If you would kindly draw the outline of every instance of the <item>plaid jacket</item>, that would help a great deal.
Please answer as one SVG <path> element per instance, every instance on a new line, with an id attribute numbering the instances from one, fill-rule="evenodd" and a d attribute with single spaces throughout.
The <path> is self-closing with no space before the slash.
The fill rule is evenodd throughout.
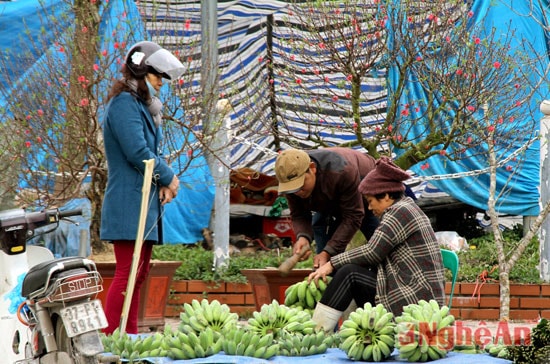
<path id="1" fill-rule="evenodd" d="M 441 253 L 433 230 L 428 218 L 410 197 L 403 197 L 385 210 L 379 225 L 371 239 L 362 246 L 347 251 L 331 258 L 331 262 L 335 269 L 351 263 L 367 266 L 377 266 L 377 277 L 376 303 L 381 303 L 396 315 L 400 315 L 404 306 L 423 300 L 436 299 L 440 305 L 445 304 L 444 281 L 444 274 Z"/>

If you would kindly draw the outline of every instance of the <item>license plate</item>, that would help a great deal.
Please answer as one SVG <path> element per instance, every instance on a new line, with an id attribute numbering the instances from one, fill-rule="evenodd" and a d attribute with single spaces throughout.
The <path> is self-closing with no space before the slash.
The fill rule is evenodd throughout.
<path id="1" fill-rule="evenodd" d="M 95 330 L 101 329 L 108 326 L 107 320 L 101 304 L 101 300 L 93 300 L 91 301 L 66 307 L 60 310 L 61 316 L 66 329 L 67 335 L 71 337 Z"/>

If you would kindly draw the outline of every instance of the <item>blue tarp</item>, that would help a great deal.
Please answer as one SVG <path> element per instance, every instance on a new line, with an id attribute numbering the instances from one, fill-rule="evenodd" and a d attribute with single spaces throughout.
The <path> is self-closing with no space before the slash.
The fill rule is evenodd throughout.
<path id="1" fill-rule="evenodd" d="M 302 357 L 296 357 L 276 356 L 268 360 L 242 356 L 229 356 L 221 353 L 205 358 L 201 358 L 189 360 L 175 360 L 168 358 L 151 358 L 148 362 L 158 364 L 208 364 L 220 363 L 229 364 L 277 364 L 300 363 L 322 364 L 326 363 L 339 364 L 347 364 L 355 362 L 350 360 L 342 349 L 332 349 L 328 349 L 326 353 Z M 462 364 L 466 363 L 487 364 L 503 364 L 512 363 L 511 361 L 492 357 L 487 354 L 468 354 L 453 352 L 449 352 L 446 358 L 441 359 L 431 362 L 445 364 Z M 392 356 L 383 362 L 386 363 L 405 363 L 408 361 L 398 358 L 398 352 L 395 350 Z"/>

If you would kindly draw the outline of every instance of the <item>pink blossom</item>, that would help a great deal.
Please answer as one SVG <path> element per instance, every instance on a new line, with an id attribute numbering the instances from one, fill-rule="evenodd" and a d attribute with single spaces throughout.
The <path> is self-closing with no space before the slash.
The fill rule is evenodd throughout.
<path id="1" fill-rule="evenodd" d="M 511 167 L 513 166 L 507 165 L 506 167 L 506 171 L 512 171 L 513 168 Z"/>
<path id="2" fill-rule="evenodd" d="M 326 76 L 325 75 L 324 82 L 328 83 L 329 82 L 329 78 L 330 77 Z"/>
<path id="3" fill-rule="evenodd" d="M 27 115 L 26 118 L 26 120 L 31 120 L 32 118 L 32 116 L 31 115 Z"/>
<path id="4" fill-rule="evenodd" d="M 89 104 L 89 99 L 85 98 L 84 98 L 80 100 L 79 106 L 84 107 L 88 106 Z"/>
<path id="5" fill-rule="evenodd" d="M 99 65 L 98 64 L 94 64 L 93 67 L 94 71 L 98 71 L 99 69 Z"/>
<path id="6" fill-rule="evenodd" d="M 339 99 L 340 98 L 336 95 L 335 94 L 332 98 L 333 103 L 334 102 L 337 102 Z"/>
<path id="7" fill-rule="evenodd" d="M 81 31 L 83 32 L 81 33 L 87 33 L 88 32 L 88 28 L 85 26 L 83 26 Z"/>
<path id="8" fill-rule="evenodd" d="M 494 68 L 499 69 L 501 67 L 501 63 L 497 61 L 496 60 L 493 64 Z"/>
<path id="9" fill-rule="evenodd" d="M 31 147 L 31 142 L 30 141 L 26 141 L 25 144 L 26 147 L 29 148 Z"/>
<path id="10" fill-rule="evenodd" d="M 187 30 L 191 29 L 190 28 L 191 21 L 192 20 L 188 19 L 185 21 L 184 28 Z"/>
<path id="11" fill-rule="evenodd" d="M 480 38 L 479 37 L 475 37 L 474 39 L 474 43 L 476 44 L 480 44 L 481 42 Z"/>
<path id="12" fill-rule="evenodd" d="M 495 128 L 493 125 L 491 125 L 488 127 L 488 131 L 490 132 L 494 132 Z"/>
<path id="13" fill-rule="evenodd" d="M 351 74 L 349 75 L 348 75 L 346 79 L 348 80 L 346 81 L 352 81 L 353 77 Z"/>
<path id="14" fill-rule="evenodd" d="M 421 166 L 421 170 L 425 170 L 429 168 L 429 163 L 425 162 L 427 163 L 425 163 Z"/>
<path id="15" fill-rule="evenodd" d="M 410 115 L 409 114 L 409 110 L 407 109 L 405 109 L 401 111 L 401 115 L 406 116 Z"/>
<path id="16" fill-rule="evenodd" d="M 467 108 L 467 110 L 471 112 L 475 111 L 475 107 L 471 105 L 468 105 Z"/>
<path id="17" fill-rule="evenodd" d="M 102 53 L 103 56 L 107 56 L 108 52 L 107 54 L 107 50 L 103 50 Z"/>
<path id="18" fill-rule="evenodd" d="M 471 17 L 469 18 L 473 17 L 474 14 L 473 11 L 469 11 L 468 13 L 468 17 Z"/>
<path id="19" fill-rule="evenodd" d="M 44 115 L 44 111 L 42 109 L 38 109 L 37 112 L 37 113 L 39 116 L 43 116 Z"/>

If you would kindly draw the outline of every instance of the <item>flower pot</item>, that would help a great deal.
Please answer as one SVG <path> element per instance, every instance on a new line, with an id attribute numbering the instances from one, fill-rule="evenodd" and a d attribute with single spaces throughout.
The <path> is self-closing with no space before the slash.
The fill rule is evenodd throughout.
<path id="1" fill-rule="evenodd" d="M 150 263 L 150 270 L 147 280 L 142 284 L 138 317 L 138 327 L 139 331 L 146 331 L 163 329 L 165 324 L 165 315 L 171 286 L 174 273 L 182 263 L 178 261 L 161 261 L 155 260 Z M 105 307 L 106 295 L 114 277 L 116 262 L 96 262 L 96 266 L 103 279 L 103 286 L 104 290 L 97 295 L 102 302 Z"/>
<path id="2" fill-rule="evenodd" d="M 290 286 L 306 278 L 312 271 L 311 269 L 297 269 L 291 270 L 288 274 L 284 276 L 275 268 L 267 268 L 265 269 L 245 269 L 241 271 L 251 285 L 254 295 L 256 310 L 260 312 L 262 304 L 269 304 L 275 299 L 280 303 L 284 303 L 285 295 L 285 290 Z"/>

